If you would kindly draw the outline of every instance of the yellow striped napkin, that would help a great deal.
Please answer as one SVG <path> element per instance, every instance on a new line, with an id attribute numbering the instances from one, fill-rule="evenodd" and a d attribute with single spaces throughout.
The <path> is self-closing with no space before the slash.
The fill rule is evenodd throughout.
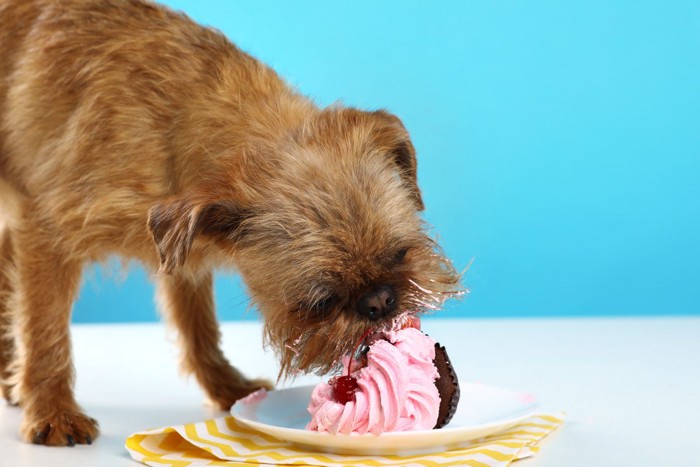
<path id="1" fill-rule="evenodd" d="M 140 432 L 131 435 L 126 442 L 126 447 L 133 459 L 151 466 L 169 465 L 181 467 L 206 465 L 219 466 L 245 465 L 272 466 L 284 465 L 333 467 L 338 466 L 452 466 L 458 465 L 481 466 L 508 466 L 512 461 L 531 456 L 539 450 L 538 442 L 563 423 L 563 414 L 541 414 L 532 417 L 505 431 L 475 441 L 467 447 L 428 455 L 410 456 L 348 456 L 310 452 L 287 442 L 248 428 L 229 416 L 195 423 Z"/>

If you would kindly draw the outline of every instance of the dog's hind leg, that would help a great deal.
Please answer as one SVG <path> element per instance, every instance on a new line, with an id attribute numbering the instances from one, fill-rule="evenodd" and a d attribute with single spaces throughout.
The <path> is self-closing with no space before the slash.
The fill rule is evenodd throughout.
<path id="1" fill-rule="evenodd" d="M 194 375 L 212 402 L 221 410 L 228 410 L 235 401 L 260 388 L 272 389 L 272 383 L 266 380 L 249 380 L 228 362 L 219 346 L 221 337 L 215 314 L 213 292 L 213 280 L 210 272 L 196 277 L 190 276 L 183 272 L 176 272 L 175 274 L 160 276 L 157 283 L 157 296 L 161 311 L 177 331 L 182 354 L 181 365 L 183 371 Z"/>
<path id="2" fill-rule="evenodd" d="M 12 251 L 12 247 L 9 227 L 0 227 L 0 387 L 3 397 L 9 402 L 14 404 L 18 401 L 13 401 L 10 397 L 11 388 L 10 379 L 11 374 L 10 367 L 15 358 L 15 351 L 14 336 L 12 326 L 13 321 L 11 316 L 12 312 L 10 300 L 12 296 L 13 285 L 12 278 L 14 265 Z"/>
<path id="3" fill-rule="evenodd" d="M 82 261 L 62 250 L 57 232 L 52 231 L 48 222 L 43 222 L 34 214 L 40 210 L 28 206 L 12 236 L 16 278 L 13 302 L 18 349 L 18 364 L 13 380 L 17 383 L 13 390 L 17 395 L 24 410 L 21 433 L 25 440 L 36 444 L 59 445 L 90 444 L 98 434 L 97 422 L 84 414 L 76 402 L 73 393 L 74 369 L 72 360 L 69 327 L 71 310 L 81 279 Z"/>

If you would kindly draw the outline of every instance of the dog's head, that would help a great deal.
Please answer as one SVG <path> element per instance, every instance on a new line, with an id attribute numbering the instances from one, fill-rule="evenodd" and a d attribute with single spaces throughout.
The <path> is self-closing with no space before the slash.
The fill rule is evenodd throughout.
<path id="1" fill-rule="evenodd" d="M 149 224 L 161 256 L 161 271 L 170 272 L 182 265 L 193 241 L 198 237 L 214 240 L 240 271 L 254 303 L 265 318 L 266 337 L 280 355 L 282 373 L 316 371 L 325 372 L 333 368 L 369 328 L 387 325 L 403 312 L 437 308 L 445 299 L 461 292 L 460 277 L 432 239 L 419 215 L 424 206 L 416 180 L 416 155 L 407 133 L 399 119 L 385 112 L 363 112 L 352 109 L 330 108 L 321 112 L 275 147 L 274 154 L 266 154 L 250 172 L 238 178 L 237 196 L 220 196 L 210 190 L 198 200 L 158 206 L 151 210 Z"/>

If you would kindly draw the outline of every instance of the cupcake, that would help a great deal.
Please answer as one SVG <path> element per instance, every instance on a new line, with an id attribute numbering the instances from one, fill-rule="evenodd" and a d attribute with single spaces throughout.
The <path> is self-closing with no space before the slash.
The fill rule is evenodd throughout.
<path id="1" fill-rule="evenodd" d="M 459 397 L 459 387 L 458 380 L 445 349 L 428 336 L 420 331 L 417 319 L 411 318 L 403 328 L 377 333 L 370 338 L 367 350 L 360 359 L 345 357 L 343 364 L 343 376 L 334 377 L 327 383 L 321 383 L 314 388 L 308 408 L 311 419 L 306 428 L 315 431 L 346 434 L 355 433 L 361 434 L 433 429 L 445 426 L 455 413 Z"/>

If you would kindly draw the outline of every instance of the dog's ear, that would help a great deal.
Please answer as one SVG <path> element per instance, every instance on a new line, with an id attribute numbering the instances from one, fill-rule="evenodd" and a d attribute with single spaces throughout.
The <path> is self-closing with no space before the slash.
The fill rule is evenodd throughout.
<path id="1" fill-rule="evenodd" d="M 382 122 L 379 133 L 379 138 L 387 149 L 387 153 L 392 159 L 398 168 L 400 177 L 411 193 L 417 208 L 420 211 L 424 210 L 424 205 L 419 187 L 417 181 L 417 162 L 415 149 L 411 142 L 407 131 L 399 118 L 383 110 L 372 112 L 373 116 Z"/>
<path id="2" fill-rule="evenodd" d="M 149 210 L 147 224 L 159 254 L 160 264 L 159 272 L 169 274 L 183 265 L 196 235 L 203 235 L 212 236 L 217 240 L 232 241 L 239 235 L 241 223 L 244 217 L 244 212 L 234 202 L 226 200 L 212 202 L 185 197 L 171 200 L 156 204 Z"/>

